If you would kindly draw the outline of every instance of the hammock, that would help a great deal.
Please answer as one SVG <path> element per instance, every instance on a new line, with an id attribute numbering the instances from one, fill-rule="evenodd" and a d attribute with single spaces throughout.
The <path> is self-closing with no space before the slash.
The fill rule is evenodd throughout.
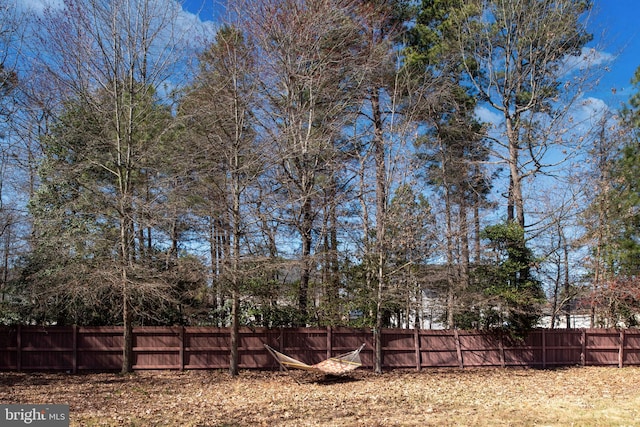
<path id="1" fill-rule="evenodd" d="M 279 364 L 283 368 L 288 371 L 289 368 L 298 369 L 333 375 L 342 375 L 356 369 L 362 365 L 359 354 L 366 344 L 364 344 L 356 350 L 334 357 L 332 357 L 314 365 L 309 365 L 305 363 L 279 352 L 266 344 L 264 344 L 265 348 L 269 351 Z"/>

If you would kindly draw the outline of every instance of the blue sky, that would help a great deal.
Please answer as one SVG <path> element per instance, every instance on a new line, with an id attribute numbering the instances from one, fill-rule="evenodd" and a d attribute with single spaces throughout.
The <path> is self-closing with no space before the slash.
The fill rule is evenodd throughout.
<path id="1" fill-rule="evenodd" d="M 608 70 L 603 76 L 598 87 L 591 90 L 585 96 L 599 99 L 612 108 L 616 108 L 627 101 L 632 92 L 630 81 L 636 69 L 640 64 L 640 23 L 638 19 L 640 15 L 640 0 L 594 0 L 594 8 L 589 24 L 590 31 L 594 34 L 594 40 L 591 45 L 608 58 L 607 66 Z M 217 21 L 224 13 L 224 6 L 227 0 L 186 0 L 182 2 L 184 13 L 197 15 L 200 21 Z M 17 0 L 18 5 L 30 7 L 36 10 L 40 10 L 46 5 L 60 5 L 63 0 Z"/>
<path id="2" fill-rule="evenodd" d="M 202 21 L 211 20 L 215 21 L 219 16 L 223 15 L 226 3 L 226 0 L 186 0 L 183 4 L 183 9 L 187 11 L 198 15 Z"/>
<path id="3" fill-rule="evenodd" d="M 600 98 L 612 107 L 617 106 L 628 99 L 632 92 L 632 86 L 630 82 L 636 69 L 640 66 L 640 23 L 638 19 L 640 15 L 640 2 L 636 0 L 595 0 L 595 6 L 590 27 L 595 37 L 594 46 L 614 56 L 614 57 L 598 88 L 593 92 L 593 96 Z"/>
<path id="4" fill-rule="evenodd" d="M 594 6 L 589 27 L 594 36 L 594 40 L 591 44 L 594 48 L 606 54 L 611 60 L 598 86 L 589 92 L 588 96 L 600 99 L 613 108 L 617 107 L 628 99 L 632 91 L 630 82 L 636 69 L 640 64 L 640 0 L 594 0 Z M 225 0 L 187 0 L 182 4 L 185 11 L 196 14 L 204 21 L 214 21 L 224 14 L 224 8 Z"/>

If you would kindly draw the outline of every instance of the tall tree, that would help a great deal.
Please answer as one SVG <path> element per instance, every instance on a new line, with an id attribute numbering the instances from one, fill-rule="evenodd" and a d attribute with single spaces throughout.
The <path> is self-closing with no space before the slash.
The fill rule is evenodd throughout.
<path id="1" fill-rule="evenodd" d="M 3 308 L 8 288 L 13 263 L 18 254 L 17 249 L 18 236 L 21 234 L 18 228 L 19 223 L 24 220 L 21 210 L 17 204 L 10 200 L 18 197 L 7 197 L 20 190 L 20 186 L 16 184 L 20 179 L 11 180 L 18 175 L 19 165 L 16 161 L 13 132 L 15 115 L 18 97 L 18 86 L 19 82 L 17 68 L 19 62 L 22 38 L 24 31 L 24 16 L 18 12 L 11 2 L 3 0 L 0 3 L 0 242 L 0 313 L 3 317 Z"/>
<path id="2" fill-rule="evenodd" d="M 444 205 L 445 245 L 447 280 L 446 310 L 447 314 L 446 323 L 449 328 L 455 327 L 454 320 L 456 300 L 469 285 L 470 266 L 473 253 L 476 262 L 479 258 L 480 210 L 488 204 L 486 199 L 491 189 L 491 178 L 485 165 L 488 161 L 490 149 L 486 135 L 486 127 L 477 121 L 475 113 L 478 103 L 473 89 L 464 77 L 463 59 L 450 46 L 449 41 L 455 34 L 455 14 L 462 5 L 459 0 L 431 0 L 422 2 L 419 6 L 415 25 L 409 30 L 408 41 L 405 51 L 407 56 L 406 67 L 413 69 L 425 69 L 438 78 L 440 89 L 437 103 L 431 103 L 421 110 L 421 119 L 430 129 L 418 142 L 419 156 L 426 166 L 424 174 L 430 186 L 442 197 Z M 476 240 L 472 252 L 472 239 Z"/>
<path id="3" fill-rule="evenodd" d="M 617 209 L 617 229 L 619 234 L 618 243 L 623 250 L 619 257 L 619 264 L 621 272 L 626 275 L 636 277 L 640 272 L 640 189 L 637 178 L 640 172 L 640 68 L 638 68 L 632 80 L 636 92 L 631 96 L 627 106 L 623 109 L 622 114 L 624 123 L 630 130 L 629 138 L 622 150 L 621 157 L 616 165 L 614 177 L 614 187 L 616 191 L 616 196 L 613 202 Z"/>
<path id="4" fill-rule="evenodd" d="M 580 242 L 588 248 L 588 254 L 584 262 L 589 272 L 587 278 L 591 285 L 590 302 L 590 319 L 591 327 L 596 327 L 598 320 L 598 297 L 606 282 L 612 279 L 613 272 L 610 253 L 611 245 L 615 231 L 611 226 L 610 219 L 613 215 L 612 209 L 613 187 L 612 188 L 614 166 L 621 147 L 627 138 L 627 129 L 614 123 L 614 119 L 609 114 L 605 114 L 599 121 L 598 125 L 599 129 L 587 153 L 589 161 L 584 162 L 585 170 L 577 170 L 576 181 L 583 197 L 584 208 L 577 220 L 584 230 Z"/>
<path id="5" fill-rule="evenodd" d="M 220 215 L 219 222 L 224 225 L 227 240 L 225 257 L 221 261 L 220 280 L 229 283 L 231 295 L 231 336 L 230 375 L 238 375 L 239 358 L 238 354 L 240 303 L 240 294 L 246 278 L 242 270 L 250 262 L 246 239 L 250 225 L 249 206 L 263 168 L 263 158 L 260 153 L 260 148 L 255 145 L 255 134 L 251 116 L 254 105 L 255 89 L 254 58 L 250 43 L 238 29 L 230 26 L 224 26 L 217 32 L 215 40 L 200 57 L 200 71 L 193 86 L 185 97 L 181 111 L 195 137 L 195 144 L 190 150 L 196 157 L 189 156 L 188 168 L 194 170 L 206 185 L 216 187 L 219 197 L 207 201 L 208 207 L 217 203 Z M 208 193 L 200 192 L 205 198 Z"/>
<path id="6" fill-rule="evenodd" d="M 613 326 L 624 324 L 629 326 L 638 324 L 637 315 L 640 311 L 640 285 L 637 279 L 640 268 L 640 244 L 638 244 L 640 233 L 640 190 L 637 179 L 640 168 L 639 128 L 640 94 L 640 71 L 636 71 L 632 82 L 636 90 L 622 110 L 620 123 L 616 124 L 609 120 L 602 119 L 601 130 L 594 146 L 593 157 L 593 165 L 596 177 L 592 201 L 583 218 L 590 245 L 593 274 L 592 279 L 592 327 L 598 323 Z"/>
<path id="7" fill-rule="evenodd" d="M 339 2 L 331 0 L 265 0 L 257 2 L 243 2 L 241 27 L 252 38 L 257 47 L 256 53 L 260 58 L 259 64 L 260 94 L 261 99 L 260 108 L 256 115 L 261 121 L 261 138 L 268 152 L 272 154 L 272 181 L 280 198 L 280 220 L 299 236 L 299 277 L 297 288 L 297 303 L 303 324 L 308 321 L 310 288 L 315 264 L 314 256 L 318 242 L 315 232 L 321 214 L 324 188 L 331 183 L 330 174 L 337 169 L 335 162 L 340 160 L 337 145 L 342 125 L 348 117 L 352 99 L 348 95 L 350 87 L 357 78 L 354 74 L 354 61 L 358 60 L 354 46 L 359 36 L 349 14 L 353 2 Z"/>
<path id="8" fill-rule="evenodd" d="M 178 6 L 147 0 L 103 2 L 97 1 L 83 2 L 68 0 L 61 9 L 51 10 L 44 16 L 41 28 L 46 29 L 40 37 L 41 55 L 37 58 L 42 69 L 58 88 L 58 95 L 65 103 L 57 128 L 58 134 L 53 134 L 49 155 L 72 186 L 75 194 L 81 194 L 80 200 L 90 195 L 97 198 L 91 203 L 83 203 L 82 210 L 74 210 L 68 206 L 59 206 L 62 210 L 82 218 L 87 226 L 105 228 L 104 243 L 111 246 L 115 256 L 106 259 L 100 267 L 120 290 L 124 335 L 123 372 L 131 371 L 132 355 L 133 296 L 157 283 L 140 264 L 141 247 L 136 243 L 139 230 L 155 222 L 138 214 L 142 211 L 153 212 L 149 206 L 143 207 L 149 190 L 147 178 L 153 176 L 154 151 L 170 126 L 170 110 L 161 104 L 156 89 L 164 87 L 177 62 L 181 44 L 175 29 Z M 50 183 L 43 187 L 44 192 L 50 191 L 57 183 Z M 96 224 L 86 223 L 87 216 L 93 217 Z"/>
<path id="9" fill-rule="evenodd" d="M 526 228 L 523 183 L 525 178 L 533 177 L 558 161 L 547 156 L 554 146 L 561 143 L 565 134 L 569 108 L 580 93 L 580 75 L 571 80 L 567 57 L 582 56 L 584 45 L 592 39 L 586 28 L 585 16 L 592 2 L 581 0 L 464 0 L 457 3 L 458 7 L 450 11 L 454 30 L 447 41 L 448 49 L 453 49 L 459 56 L 466 72 L 466 76 L 482 103 L 502 115 L 504 136 L 495 139 L 495 143 L 504 149 L 496 152 L 509 170 L 507 218 Z"/>
<path id="10" fill-rule="evenodd" d="M 406 29 L 413 17 L 414 12 L 409 1 L 365 1 L 358 5 L 356 17 L 362 36 L 361 52 L 366 61 L 362 69 L 361 108 L 358 122 L 360 157 L 360 183 L 363 232 L 363 256 L 366 287 L 371 290 L 371 316 L 373 320 L 375 347 L 375 371 L 379 373 L 383 370 L 381 330 L 385 323 L 385 313 L 390 280 L 395 270 L 389 270 L 389 228 L 391 219 L 388 215 L 390 196 L 395 187 L 408 180 L 411 172 L 406 156 L 410 151 L 408 147 L 415 137 L 420 109 L 434 100 L 433 92 L 437 91 L 433 76 L 423 69 L 413 69 L 402 66 L 405 57 L 401 51 Z M 376 208 L 371 212 L 370 205 Z"/>
<path id="11" fill-rule="evenodd" d="M 447 295 L 447 316 L 446 323 L 449 328 L 455 327 L 454 319 L 457 305 L 456 301 L 469 285 L 471 262 L 471 242 L 475 234 L 475 240 L 480 238 L 477 228 L 472 227 L 470 217 L 475 217 L 475 223 L 479 223 L 479 210 L 487 205 L 486 198 L 490 188 L 490 178 L 482 165 L 488 159 L 488 149 L 484 144 L 482 138 L 482 126 L 471 117 L 471 111 L 458 105 L 447 112 L 441 111 L 431 133 L 420 142 L 422 150 L 419 154 L 427 164 L 425 175 L 429 184 L 443 197 L 444 208 L 445 248 L 448 284 Z M 480 260 L 476 250 L 475 262 Z"/>

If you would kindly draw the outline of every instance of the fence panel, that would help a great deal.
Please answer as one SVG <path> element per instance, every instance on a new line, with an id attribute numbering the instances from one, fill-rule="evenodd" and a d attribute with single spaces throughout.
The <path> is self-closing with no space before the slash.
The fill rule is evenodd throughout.
<path id="1" fill-rule="evenodd" d="M 544 367 L 565 366 L 581 364 L 582 354 L 583 349 L 582 342 L 582 332 L 579 330 L 563 330 L 556 329 L 552 330 L 543 330 L 543 334 L 545 341 L 544 345 L 546 354 L 545 365 Z"/>
<path id="2" fill-rule="evenodd" d="M 48 328 L 34 327 L 21 327 L 20 332 L 19 364 L 21 370 L 66 370 L 71 371 L 75 368 L 73 359 L 74 353 L 73 337 L 75 328 L 71 327 Z"/>
<path id="3" fill-rule="evenodd" d="M 523 342 L 478 331 L 415 330 L 383 329 L 382 333 L 383 353 L 383 365 L 385 369 L 406 368 L 511 366 L 550 367 L 581 364 L 592 366 L 619 366 L 640 365 L 640 330 L 591 329 L 587 330 L 534 330 Z M 18 326 L 14 327 L 0 327 L 0 370 L 21 370 L 108 371 L 121 369 L 123 340 L 121 327 L 50 327 Z M 320 328 L 240 329 L 239 366 L 243 369 L 278 369 L 278 365 L 264 347 L 264 342 L 293 357 L 310 364 L 356 349 L 365 343 L 361 356 L 365 369 L 374 366 L 374 343 L 372 331 L 368 329 L 334 328 Z M 229 365 L 230 341 L 230 329 L 210 327 L 140 327 L 133 330 L 134 369 L 227 369 Z"/>
<path id="4" fill-rule="evenodd" d="M 502 336 L 499 344 L 501 347 L 503 362 L 503 366 L 508 367 L 537 367 L 542 366 L 542 336 L 539 330 L 534 330 L 524 340 L 520 339 L 514 339 L 507 336 Z"/>
<path id="5" fill-rule="evenodd" d="M 392 329 L 383 329 L 382 334 L 383 366 L 399 368 L 409 368 L 416 367 L 415 348 L 415 334 L 412 330 Z"/>
<path id="6" fill-rule="evenodd" d="M 76 370 L 119 370 L 122 366 L 123 333 L 122 328 L 116 327 L 81 327 L 77 329 L 77 353 Z"/>
<path id="7" fill-rule="evenodd" d="M 185 329 L 184 350 L 184 369 L 221 369 L 228 368 L 230 348 L 229 343 L 229 330 L 225 328 L 205 327 L 189 327 Z"/>
<path id="8" fill-rule="evenodd" d="M 460 342 L 460 347 L 462 355 L 462 365 L 465 367 L 479 367 L 502 366 L 504 365 L 500 341 L 498 337 L 481 332 L 469 331 L 459 331 L 458 335 Z"/>
<path id="9" fill-rule="evenodd" d="M 133 369 L 182 369 L 182 363 L 180 359 L 182 352 L 181 328 L 164 327 L 142 327 L 133 329 L 133 352 L 134 356 Z"/>
<path id="10" fill-rule="evenodd" d="M 270 365 L 272 361 L 272 357 L 266 350 L 264 346 L 271 334 L 269 330 L 265 328 L 253 329 L 243 329 L 240 330 L 239 355 L 239 367 L 246 369 L 256 369 L 263 368 Z"/>
<path id="11" fill-rule="evenodd" d="M 0 369 L 15 370 L 20 370 L 21 368 L 18 361 L 19 357 L 19 345 L 18 341 L 21 327 L 12 328 L 4 327 L 0 329 Z"/>
<path id="12" fill-rule="evenodd" d="M 623 362 L 624 366 L 636 366 L 640 365 L 640 331 L 632 330 L 625 330 L 625 336 L 624 355 Z"/>
<path id="13" fill-rule="evenodd" d="M 453 331 L 445 330 L 424 330 L 419 332 L 419 343 L 421 363 L 421 368 L 440 367 L 455 367 L 459 366 L 458 355 L 456 343 L 456 337 Z"/>
<path id="14" fill-rule="evenodd" d="M 619 364 L 620 344 L 620 331 L 616 330 L 606 330 L 590 330 L 586 335 L 586 344 L 585 365 L 590 366 L 615 366 Z"/>

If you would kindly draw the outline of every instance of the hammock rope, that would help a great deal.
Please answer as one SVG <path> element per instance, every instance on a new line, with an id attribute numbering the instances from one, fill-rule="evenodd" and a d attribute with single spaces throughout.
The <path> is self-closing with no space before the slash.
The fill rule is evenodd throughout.
<path id="1" fill-rule="evenodd" d="M 358 349 L 338 356 L 332 357 L 316 364 L 310 365 L 289 356 L 274 349 L 266 344 L 264 344 L 265 347 L 276 360 L 282 368 L 288 371 L 291 368 L 333 375 L 341 375 L 354 370 L 362 365 L 360 357 L 360 353 L 366 344 L 362 344 Z"/>

